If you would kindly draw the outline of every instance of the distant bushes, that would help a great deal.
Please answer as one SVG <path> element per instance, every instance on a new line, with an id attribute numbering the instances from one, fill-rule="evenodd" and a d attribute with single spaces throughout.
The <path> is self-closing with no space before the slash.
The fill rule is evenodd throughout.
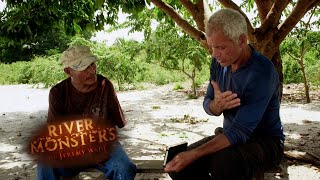
<path id="1" fill-rule="evenodd" d="M 119 90 L 143 88 L 142 82 L 148 82 L 158 85 L 162 85 L 175 82 L 183 82 L 189 80 L 181 71 L 173 70 L 168 70 L 148 60 L 145 51 L 139 42 L 133 41 L 126 41 L 122 39 L 118 41 L 115 45 L 108 47 L 102 43 L 96 43 L 78 37 L 72 40 L 72 45 L 81 44 L 90 46 L 94 54 L 95 54 L 101 59 L 97 62 L 98 73 L 103 75 L 110 79 Z M 20 61 L 9 64 L 0 63 L 0 84 L 42 84 L 47 87 L 51 86 L 66 78 L 59 60 L 61 53 L 53 49 L 47 51 L 48 56 L 38 56 L 27 62 Z M 285 84 L 294 83 L 299 83 L 303 82 L 301 73 L 297 61 L 291 59 L 287 54 L 282 57 L 283 62 L 284 82 Z M 313 85 L 320 85 L 320 61 L 315 57 L 320 56 L 315 52 L 311 52 L 305 56 L 305 64 L 308 82 Z M 195 80 L 196 87 L 208 82 L 209 76 L 209 65 L 206 64 L 198 73 Z"/>
<path id="2" fill-rule="evenodd" d="M 297 60 L 293 59 L 289 56 L 287 55 L 282 56 L 283 64 L 284 84 L 297 83 L 303 83 L 303 78 L 301 70 L 300 71 L 301 66 L 299 65 Z M 313 55 L 313 51 L 312 53 L 307 54 L 304 60 L 306 75 L 308 83 L 316 86 L 320 86 L 320 61 Z"/>
<path id="3" fill-rule="evenodd" d="M 37 84 L 41 83 L 47 87 L 55 84 L 65 77 L 63 70 L 58 61 L 58 55 L 53 55 L 46 57 L 35 57 L 32 61 L 26 62 L 17 62 L 10 64 L 0 64 L 0 72 L 2 75 L 0 78 L 0 84 Z"/>

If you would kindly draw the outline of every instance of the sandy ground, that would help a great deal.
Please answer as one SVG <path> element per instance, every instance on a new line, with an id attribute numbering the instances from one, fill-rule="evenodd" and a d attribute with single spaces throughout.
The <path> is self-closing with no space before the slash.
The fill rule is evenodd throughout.
<path id="1" fill-rule="evenodd" d="M 150 87 L 146 90 L 122 92 L 117 94 L 128 122 L 127 126 L 120 131 L 120 139 L 129 155 L 133 159 L 163 159 L 166 145 L 184 141 L 191 143 L 212 134 L 215 128 L 222 125 L 222 117 L 211 117 L 206 114 L 202 108 L 202 103 L 203 97 L 196 99 L 187 99 L 185 93 L 172 90 L 174 85 L 168 85 L 159 87 Z M 28 85 L 13 85 L 9 86 L 0 86 L 0 180 L 25 180 L 36 179 L 36 163 L 23 151 L 23 144 L 27 141 L 27 137 L 31 134 L 32 130 L 46 121 L 48 89 L 34 88 Z M 287 151 L 291 151 L 309 156 L 313 160 L 319 160 L 320 152 L 320 101 L 314 101 L 310 104 L 296 103 L 285 101 L 281 107 L 281 116 L 286 136 L 285 146 Z M 284 159 L 281 165 L 282 172 L 278 173 L 270 173 L 266 174 L 266 179 L 274 180 L 277 179 L 291 180 L 310 179 L 320 179 L 320 172 L 319 167 L 307 163 L 303 163 L 299 161 Z M 135 179 L 140 180 L 145 179 L 170 179 L 167 174 L 138 174 Z M 92 174 L 82 174 L 81 179 L 91 179 Z"/>

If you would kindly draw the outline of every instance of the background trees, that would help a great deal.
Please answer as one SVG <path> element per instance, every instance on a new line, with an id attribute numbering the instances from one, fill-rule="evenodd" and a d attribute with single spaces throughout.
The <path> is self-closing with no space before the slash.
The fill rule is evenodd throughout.
<path id="1" fill-rule="evenodd" d="M 281 43 L 289 33 L 305 15 L 309 11 L 320 5 L 320 1 L 314 0 L 299 0 L 295 1 L 285 0 L 245 0 L 240 6 L 229 0 L 217 0 L 221 5 L 225 7 L 234 9 L 243 14 L 247 21 L 250 43 L 258 50 L 268 57 L 276 67 L 280 77 L 281 82 L 283 81 L 282 62 L 279 49 Z M 200 43 L 210 51 L 207 46 L 206 38 L 204 33 L 205 29 L 205 22 L 212 10 L 213 6 L 208 4 L 206 0 L 199 0 L 195 1 L 187 0 L 172 1 L 150 0 L 155 6 L 168 16 L 162 16 L 160 12 L 156 17 L 165 19 L 170 18 L 184 31 Z M 244 10 L 248 11 L 253 10 L 253 16 L 256 17 L 251 23 L 248 16 Z M 153 10 L 157 13 L 159 11 Z M 319 12 L 315 15 L 318 16 Z"/>
<path id="2" fill-rule="evenodd" d="M 130 22 L 126 24 L 136 30 L 143 30 L 146 26 L 150 27 L 151 22 L 150 18 L 154 18 L 158 21 L 163 21 L 169 23 L 175 22 L 181 29 L 207 48 L 205 33 L 205 22 L 214 7 L 220 4 L 225 7 L 234 9 L 240 12 L 244 15 L 248 22 L 249 38 L 251 44 L 265 55 L 270 58 L 275 65 L 282 78 L 282 71 L 281 60 L 279 52 L 279 47 L 281 43 L 288 34 L 304 16 L 308 12 L 320 4 L 320 1 L 314 0 L 299 0 L 295 1 L 285 0 L 245 0 L 240 6 L 229 0 L 219 0 L 209 5 L 207 0 L 170 0 L 166 1 L 162 0 L 149 0 L 146 5 L 144 0 L 116 1 L 91 0 L 87 1 L 72 1 L 56 0 L 58 1 L 44 0 L 27 1 L 17 0 L 7 0 L 7 9 L 2 14 L 0 35 L 16 41 L 19 39 L 31 40 L 36 36 L 43 33 L 49 29 L 62 19 L 65 31 L 69 34 L 73 34 L 77 32 L 99 30 L 103 29 L 103 24 L 108 24 L 112 25 L 116 24 L 117 16 L 120 9 L 124 12 L 130 14 L 129 18 Z M 248 11 L 253 10 L 253 15 L 257 17 L 256 22 L 252 24 L 244 10 Z M 145 17 L 146 13 L 152 16 Z M 289 13 L 285 13 L 291 8 Z M 142 20 L 148 19 L 147 22 Z"/>
<path id="3" fill-rule="evenodd" d="M 125 39 L 118 39 L 113 46 L 106 49 L 106 51 L 101 51 L 101 49 L 96 53 L 100 56 L 100 60 L 98 64 L 100 72 L 105 72 L 107 77 L 116 80 L 117 83 L 120 91 L 124 89 L 123 85 L 126 84 L 133 83 L 136 75 L 142 73 L 144 68 L 137 63 L 142 59 L 139 58 L 141 49 L 141 45 L 137 42 L 133 40 L 126 41 Z"/>
<path id="4" fill-rule="evenodd" d="M 15 37 L 12 40 L 10 37 L 0 36 L 0 62 L 9 63 L 19 61 L 28 61 L 36 55 L 51 55 L 55 53 L 63 51 L 67 48 L 67 44 L 71 42 L 71 37 L 66 35 L 65 31 L 61 26 L 63 24 L 57 24 L 47 31 L 35 36 L 32 40 L 20 40 Z"/>
<path id="5" fill-rule="evenodd" d="M 70 38 L 65 35 L 72 35 L 80 34 L 89 39 L 93 32 L 103 29 L 105 24 L 115 25 L 117 19 L 119 10 L 121 9 L 125 12 L 131 12 L 133 8 L 137 13 L 139 10 L 138 4 L 145 1 L 116 1 L 90 0 L 83 1 L 81 0 L 6 0 L 6 7 L 0 14 L 0 46 L 2 53 L 0 57 L 1 62 L 9 62 L 23 60 L 29 60 L 34 55 L 42 55 L 46 53 L 42 49 L 56 49 L 59 51 L 63 50 L 70 41 Z"/>
<path id="6" fill-rule="evenodd" d="M 287 73 L 288 78 L 292 79 L 288 82 L 303 82 L 305 90 L 306 102 L 309 103 L 310 101 L 309 89 L 310 89 L 309 84 L 311 79 L 311 82 L 316 82 L 320 77 L 319 70 L 316 69 L 317 65 L 316 60 L 317 62 L 320 50 L 319 41 L 320 43 L 320 32 L 315 32 L 309 31 L 304 34 L 304 36 L 298 35 L 293 36 L 286 39 L 283 43 L 281 49 L 284 55 L 288 55 L 289 61 L 287 60 L 286 68 L 284 68 L 284 73 Z"/>
<path id="7" fill-rule="evenodd" d="M 160 24 L 156 29 L 145 42 L 144 45 L 147 54 L 146 61 L 152 63 L 159 65 L 169 70 L 180 71 L 191 81 L 191 87 L 194 97 L 197 97 L 196 88 L 197 86 L 196 81 L 196 77 L 199 71 L 201 71 L 204 65 L 209 65 L 208 60 L 210 59 L 209 55 L 206 51 L 202 46 L 187 35 L 176 28 L 172 28 L 166 24 Z"/>
<path id="8" fill-rule="evenodd" d="M 209 51 L 206 40 L 205 32 L 205 21 L 215 9 L 220 8 L 221 6 L 234 9 L 243 14 L 247 21 L 249 34 L 249 41 L 254 47 L 268 57 L 273 62 L 279 73 L 281 82 L 283 81 L 282 61 L 279 50 L 280 45 L 292 29 L 297 26 L 303 28 L 303 18 L 313 15 L 311 28 L 319 28 L 319 10 L 320 0 L 245 0 L 240 4 L 230 0 L 219 0 L 215 1 L 199 0 L 123 0 L 115 1 L 93 0 L 84 1 L 78 0 L 71 1 L 61 0 L 51 1 L 53 0 L 7 0 L 7 8 L 0 15 L 0 37 L 5 37 L 0 40 L 1 46 L 7 48 L 15 44 L 16 49 L 21 49 L 25 45 L 34 48 L 33 45 L 42 41 L 38 38 L 43 36 L 46 32 L 50 32 L 54 27 L 61 26 L 67 35 L 82 34 L 89 36 L 93 31 L 102 30 L 105 24 L 108 24 L 115 28 L 131 27 L 131 31 L 144 31 L 146 40 L 150 37 L 152 30 L 151 25 L 155 20 L 159 23 L 165 24 L 173 28 L 179 28 Z M 120 11 L 128 14 L 128 20 L 123 24 L 117 26 L 116 20 Z"/>
<path id="9" fill-rule="evenodd" d="M 316 20 L 312 20 L 319 12 L 319 7 L 315 7 L 309 12 L 308 12 L 305 18 L 300 20 L 299 26 L 294 27 L 294 28 L 289 34 L 290 37 L 287 38 L 282 45 L 281 49 L 283 54 L 287 54 L 292 60 L 297 62 L 300 67 L 297 70 L 301 72 L 304 85 L 305 89 L 306 102 L 309 103 L 310 101 L 309 88 L 308 77 L 306 71 L 306 63 L 311 65 L 312 59 L 317 58 L 309 53 L 320 52 L 320 44 L 319 46 L 320 38 L 320 32 L 311 31 L 320 24 L 316 17 Z M 306 62 L 307 59 L 310 62 Z M 310 56 L 312 57 L 310 60 Z M 293 65 L 296 63 L 292 63 Z M 316 70 L 314 73 L 316 74 Z"/>

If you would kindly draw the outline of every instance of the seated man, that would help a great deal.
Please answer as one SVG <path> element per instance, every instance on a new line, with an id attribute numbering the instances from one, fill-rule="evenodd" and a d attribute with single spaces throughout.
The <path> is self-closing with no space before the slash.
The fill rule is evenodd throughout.
<path id="1" fill-rule="evenodd" d="M 231 180 L 238 179 L 251 179 L 256 172 L 263 171 L 274 166 L 279 164 L 283 155 L 283 145 L 284 137 L 282 125 L 280 120 L 279 111 L 280 106 L 279 89 L 280 84 L 278 75 L 275 68 L 270 60 L 255 50 L 252 46 L 247 44 L 248 36 L 245 18 L 237 11 L 230 9 L 222 9 L 213 14 L 209 19 L 206 26 L 206 34 L 209 47 L 211 47 L 213 57 L 210 69 L 210 80 L 204 100 L 203 105 L 207 114 L 218 116 L 223 113 L 224 117 L 223 126 L 223 132 L 216 135 L 204 139 L 189 146 L 187 151 L 178 154 L 166 165 L 165 169 L 173 179 L 202 179 L 200 180 L 211 179 Z"/>
<path id="2" fill-rule="evenodd" d="M 124 127 L 126 123 L 124 116 L 112 84 L 109 80 L 101 75 L 96 75 L 96 63 L 97 57 L 92 54 L 89 47 L 85 46 L 76 46 L 68 49 L 64 52 L 61 58 L 61 62 L 64 66 L 64 71 L 69 77 L 51 88 L 49 95 L 49 108 L 47 122 L 55 122 L 60 120 L 59 118 L 66 116 L 77 116 L 90 117 L 104 121 L 120 128 Z M 115 148 L 111 153 L 107 161 L 98 164 L 94 166 L 90 166 L 90 168 L 97 168 L 102 171 L 107 179 L 119 180 L 122 179 L 127 180 L 134 179 L 136 171 L 136 167 L 130 160 L 119 142 L 116 142 Z M 53 168 L 38 164 L 38 180 L 56 180 L 60 179 L 60 176 L 71 177 L 79 174 L 79 172 L 84 168 Z"/>

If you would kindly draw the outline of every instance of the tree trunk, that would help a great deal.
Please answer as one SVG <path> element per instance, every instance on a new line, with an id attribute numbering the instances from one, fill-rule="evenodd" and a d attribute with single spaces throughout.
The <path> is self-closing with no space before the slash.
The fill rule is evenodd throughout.
<path id="1" fill-rule="evenodd" d="M 195 98 L 197 96 L 196 89 L 196 85 L 195 81 L 196 75 L 196 71 L 195 73 L 196 69 L 195 71 L 196 68 L 194 67 L 192 74 L 192 79 L 191 77 L 192 81 L 192 84 L 193 94 Z"/>
<path id="2" fill-rule="evenodd" d="M 305 70 L 305 67 L 303 61 L 303 55 L 299 60 L 299 64 L 300 64 L 303 77 L 304 84 L 305 90 L 306 99 L 306 103 L 310 103 L 311 102 L 309 92 L 309 87 L 307 81 Z"/>
<path id="3" fill-rule="evenodd" d="M 274 54 L 271 59 L 271 60 L 273 63 L 278 73 L 280 82 L 280 103 L 282 98 L 283 92 L 283 70 L 282 61 L 280 53 L 279 48 L 278 49 Z"/>
<path id="4" fill-rule="evenodd" d="M 119 91 L 122 91 L 122 87 L 120 79 L 117 79 L 117 80 Z"/>

